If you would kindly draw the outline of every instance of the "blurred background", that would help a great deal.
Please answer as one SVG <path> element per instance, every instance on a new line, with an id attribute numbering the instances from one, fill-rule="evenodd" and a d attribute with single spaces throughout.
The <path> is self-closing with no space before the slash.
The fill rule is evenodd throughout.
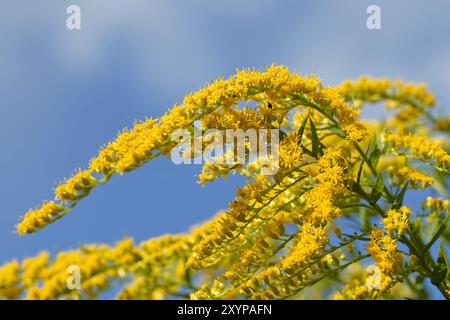
<path id="1" fill-rule="evenodd" d="M 226 77 L 239 68 L 268 66 L 274 63 L 286 65 L 290 70 L 306 74 L 315 73 L 328 85 L 338 84 L 343 80 L 365 74 L 427 83 L 430 90 L 435 93 L 441 111 L 450 104 L 450 2 L 443 0 L 414 1 L 408 0 L 273 1 L 265 0 L 190 1 L 106 0 L 37 1 L 11 0 L 1 2 L 0 24 L 0 262 L 36 254 L 39 250 L 69 249 L 83 243 L 112 243 L 128 234 L 138 242 L 156 235 L 186 231 L 190 226 L 206 219 L 227 206 L 240 179 L 219 180 L 204 188 L 196 183 L 197 166 L 177 166 L 161 158 L 131 173 L 114 177 L 107 185 L 99 187 L 64 218 L 35 235 L 19 238 L 13 231 L 18 219 L 31 207 L 39 205 L 43 199 L 52 199 L 52 187 L 80 167 L 85 167 L 101 145 L 114 138 L 118 131 L 147 116 L 158 117 L 189 92 L 194 91 L 219 75 Z M 366 26 L 367 8 L 371 3 L 381 7 L 381 30 L 368 30 Z M 70 30 L 66 27 L 67 7 L 73 3 L 81 8 L 81 30 Z M 365 113 L 365 117 L 382 118 L 385 114 L 383 109 L 375 107 Z"/>

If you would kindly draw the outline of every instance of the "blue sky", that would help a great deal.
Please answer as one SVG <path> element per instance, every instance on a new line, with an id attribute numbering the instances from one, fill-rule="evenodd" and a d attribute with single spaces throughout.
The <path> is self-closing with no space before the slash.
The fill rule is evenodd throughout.
<path id="1" fill-rule="evenodd" d="M 260 68 L 273 63 L 282 64 L 299 73 L 317 73 L 325 84 L 336 84 L 346 78 L 366 74 L 426 82 L 436 95 L 441 111 L 450 103 L 450 18 L 450 2 L 444 0 L 414 1 L 348 1 L 271 1 L 267 0 L 187 1 L 114 1 L 110 0 L 34 1 L 2 1 L 0 16 L 0 165 L 3 170 L 0 179 L 0 262 L 35 254 L 40 250 L 67 249 L 86 242 L 113 242 L 128 234 L 138 241 L 161 234 L 185 231 L 191 225 L 206 219 L 228 204 L 240 179 L 221 180 L 203 188 L 195 182 L 196 166 L 176 166 L 165 159 L 159 159 L 134 172 L 112 179 L 107 185 L 98 188 L 65 218 L 32 236 L 21 238 L 12 233 L 19 216 L 45 199 L 51 199 L 53 185 L 80 167 L 85 167 L 100 146 L 113 138 L 119 130 L 146 116 L 158 116 L 185 96 L 219 75 L 228 76 L 237 68 L 252 67 Z M 66 9 L 71 4 L 80 5 L 82 12 L 82 30 L 71 31 L 65 27 Z M 370 3 L 381 6 L 382 30 L 369 31 L 366 27 L 366 8 Z M 383 110 L 375 108 L 366 113 L 370 117 L 383 117 Z"/>

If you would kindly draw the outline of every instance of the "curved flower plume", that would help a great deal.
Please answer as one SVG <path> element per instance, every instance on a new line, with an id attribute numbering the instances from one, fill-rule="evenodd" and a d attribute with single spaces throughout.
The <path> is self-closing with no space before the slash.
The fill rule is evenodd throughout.
<path id="1" fill-rule="evenodd" d="M 422 117 L 435 123 L 436 128 L 440 128 L 445 130 L 445 121 L 436 122 L 435 117 L 430 113 L 430 109 L 434 107 L 436 102 L 434 96 L 427 89 L 425 84 L 406 83 L 400 80 L 380 79 L 363 76 L 358 79 L 353 81 L 347 80 L 341 83 L 338 87 L 341 94 L 345 97 L 346 101 L 351 102 L 355 107 L 359 107 L 368 103 L 384 102 L 387 109 L 389 110 L 393 109 L 398 110 L 394 116 L 385 125 L 400 130 L 407 130 L 413 127 L 420 127 L 417 120 Z"/>
<path id="2" fill-rule="evenodd" d="M 219 178 L 238 173 L 247 178 L 225 209 L 205 223 L 185 234 L 165 235 L 134 244 L 128 237 L 112 245 L 84 245 L 76 249 L 52 254 L 44 252 L 21 261 L 11 260 L 0 267 L 0 299 L 91 299 L 119 285 L 117 299 L 262 299 L 313 298 L 357 299 L 428 298 L 431 284 L 446 298 L 450 300 L 449 258 L 447 254 L 450 236 L 449 223 L 448 177 L 450 164 L 447 116 L 438 118 L 433 114 L 434 98 L 424 85 L 363 77 L 355 81 L 346 81 L 336 87 L 324 87 L 315 76 L 302 76 L 288 71 L 285 67 L 274 65 L 262 71 L 240 70 L 226 80 L 220 78 L 196 92 L 188 95 L 160 118 L 141 121 L 119 133 L 116 139 L 102 147 L 86 168 L 77 172 L 54 189 L 55 198 L 28 212 L 16 227 L 20 235 L 32 233 L 63 217 L 96 187 L 107 182 L 112 176 L 135 170 L 160 155 L 182 154 L 182 160 L 196 160 L 216 137 L 207 132 L 246 131 L 277 132 L 276 138 L 265 136 L 265 146 L 277 150 L 277 161 L 266 153 L 250 156 L 252 136 L 244 134 L 243 161 L 236 161 L 233 152 L 217 152 L 203 163 L 197 180 L 204 185 Z M 383 102 L 397 112 L 383 121 L 361 122 L 358 117 L 363 105 Z M 194 143 L 194 150 L 180 150 L 178 141 L 171 141 L 179 128 L 190 135 L 181 142 Z M 67 284 L 67 270 L 79 267 L 79 289 L 71 290 Z M 416 197 L 424 197 L 420 206 L 408 205 L 411 189 Z M 276 165 L 277 171 L 266 172 Z"/>
<path id="3" fill-rule="evenodd" d="M 159 119 L 148 119 L 142 122 L 137 122 L 132 129 L 126 129 L 119 133 L 116 139 L 102 148 L 97 156 L 92 159 L 87 169 L 78 171 L 75 175 L 58 185 L 55 190 L 55 198 L 59 203 L 45 202 L 38 208 L 29 210 L 16 228 L 20 235 L 33 232 L 60 218 L 73 208 L 81 199 L 85 197 L 99 184 L 105 183 L 116 173 L 120 174 L 136 169 L 159 155 L 169 154 L 174 145 L 170 138 L 173 131 L 177 129 L 192 129 L 194 122 L 208 116 L 215 117 L 217 123 L 236 112 L 238 102 L 245 101 L 269 102 L 280 109 L 289 109 L 299 106 L 312 106 L 320 110 L 341 126 L 348 139 L 354 141 L 360 140 L 366 133 L 365 127 L 358 121 L 358 113 L 347 105 L 336 89 L 323 88 L 314 76 L 306 77 L 288 72 L 287 68 L 274 65 L 262 72 L 251 70 L 238 70 L 236 74 L 225 80 L 220 78 L 197 92 L 186 96 L 181 105 L 176 105 Z"/>
<path id="4" fill-rule="evenodd" d="M 427 90 L 425 84 L 419 84 L 405 83 L 400 80 L 391 81 L 390 79 L 375 79 L 364 76 L 354 81 L 347 80 L 339 85 L 339 89 L 342 95 L 348 100 L 356 101 L 357 104 L 361 104 L 365 102 L 376 102 L 386 100 L 386 107 L 395 108 L 407 105 L 411 105 L 415 107 L 419 107 L 432 108 L 435 104 L 434 96 Z"/>
<path id="5" fill-rule="evenodd" d="M 207 222 L 199 226 L 192 228 L 191 233 L 171 235 L 165 235 L 144 241 L 136 245 L 131 238 L 126 238 L 113 245 L 84 245 L 77 249 L 58 252 L 54 254 L 44 251 L 33 257 L 26 258 L 21 262 L 14 260 L 0 266 L 0 299 L 15 299 L 19 298 L 35 300 L 62 299 L 92 299 L 115 286 L 126 284 L 117 294 L 117 299 L 154 299 L 174 295 L 192 285 L 184 265 L 193 245 L 209 232 L 210 224 Z M 74 266 L 79 273 L 79 286 L 76 291 L 67 286 L 68 276 Z"/>
<path id="6" fill-rule="evenodd" d="M 450 155 L 442 146 L 439 142 L 433 140 L 423 136 L 409 135 L 390 133 L 385 133 L 382 138 L 387 148 L 396 153 L 402 154 L 406 154 L 406 155 L 435 167 L 437 169 L 447 172 L 450 170 Z"/>

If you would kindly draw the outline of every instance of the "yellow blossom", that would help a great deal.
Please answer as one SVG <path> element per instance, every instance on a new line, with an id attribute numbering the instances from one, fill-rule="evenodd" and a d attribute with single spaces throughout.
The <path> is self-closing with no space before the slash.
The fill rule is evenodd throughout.
<path id="1" fill-rule="evenodd" d="M 408 153 L 413 157 L 430 164 L 441 170 L 448 171 L 450 164 L 450 156 L 442 147 L 439 143 L 422 136 L 388 133 L 383 135 L 383 140 L 387 147 L 388 147 L 397 153 L 404 154 Z"/>
<path id="2" fill-rule="evenodd" d="M 48 224 L 54 221 L 60 217 L 65 214 L 66 210 L 63 206 L 57 203 L 51 201 L 49 202 L 44 202 L 40 208 L 36 209 L 31 209 L 26 213 L 24 217 L 21 221 L 17 226 L 17 231 L 19 235 L 23 235 L 27 233 L 32 233 L 39 229 L 43 228 Z"/>
<path id="3" fill-rule="evenodd" d="M 194 150 L 184 150 L 185 160 L 199 159 L 202 149 L 213 141 L 212 137 L 195 135 L 210 130 L 276 130 L 278 138 L 267 138 L 265 145 L 278 152 L 278 159 L 268 155 L 250 156 L 250 137 L 245 143 L 245 162 L 239 162 L 233 151 L 217 155 L 203 164 L 198 178 L 202 184 L 240 172 L 246 179 L 226 208 L 204 223 L 183 234 L 167 234 L 135 244 L 131 238 L 125 238 L 112 245 L 98 244 L 83 245 L 71 250 L 39 253 L 20 262 L 13 260 L 0 267 L 0 299 L 94 299 L 117 288 L 117 299 L 155 299 L 178 298 L 205 299 L 246 299 L 323 298 L 345 285 L 330 297 L 337 299 L 362 299 L 395 298 L 406 292 L 411 295 L 428 290 L 414 278 L 417 273 L 438 287 L 443 296 L 449 299 L 448 284 L 442 276 L 446 259 L 441 248 L 437 260 L 431 249 L 438 240 L 445 245 L 448 234 L 446 227 L 450 205 L 445 187 L 450 161 L 447 142 L 441 133 L 438 141 L 436 130 L 446 131 L 446 118 L 437 118 L 431 113 L 434 99 L 424 86 L 385 79 L 362 78 L 333 87 L 324 87 L 316 76 L 301 76 L 281 66 L 272 65 L 261 72 L 253 69 L 239 70 L 227 79 L 220 78 L 188 95 L 160 118 L 135 122 L 132 128 L 121 131 L 114 140 L 102 147 L 86 169 L 80 169 L 54 189 L 55 201 L 45 202 L 25 215 L 17 226 L 19 235 L 32 233 L 61 218 L 99 185 L 107 183 L 111 177 L 137 169 L 160 155 L 170 156 L 176 145 L 171 136 L 177 128 L 194 135 L 182 140 L 195 144 Z M 385 102 L 387 107 L 397 109 L 394 117 L 385 121 L 359 121 L 359 114 L 364 104 Z M 428 197 L 421 203 L 422 211 L 413 215 L 414 207 L 406 206 L 411 197 L 410 189 L 431 187 L 444 198 Z M 405 291 L 403 282 L 416 284 L 419 290 Z M 409 255 L 409 262 L 403 264 L 404 254 Z"/>

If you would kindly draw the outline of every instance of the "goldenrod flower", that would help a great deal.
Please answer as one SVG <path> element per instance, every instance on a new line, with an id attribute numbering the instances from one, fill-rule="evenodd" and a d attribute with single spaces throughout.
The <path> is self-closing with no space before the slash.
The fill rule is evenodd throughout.
<path id="1" fill-rule="evenodd" d="M 17 298 L 21 294 L 22 290 L 18 285 L 20 278 L 19 273 L 20 267 L 19 263 L 15 260 L 12 261 L 0 267 L 0 298 L 13 299 Z"/>
<path id="2" fill-rule="evenodd" d="M 390 166 L 386 170 L 392 178 L 396 185 L 401 185 L 405 183 L 405 182 L 409 182 L 412 188 L 417 189 L 424 189 L 433 184 L 433 179 L 429 176 L 422 173 L 418 170 L 412 169 L 408 167 L 404 167 Z"/>
<path id="3" fill-rule="evenodd" d="M 337 89 L 321 87 L 319 81 L 314 77 L 304 77 L 288 72 L 287 68 L 279 66 L 272 66 L 263 72 L 248 70 L 241 70 L 227 80 L 219 79 L 195 93 L 185 96 L 182 105 L 176 105 L 159 119 L 148 119 L 143 122 L 137 122 L 131 130 L 127 129 L 120 133 L 114 141 L 105 146 L 100 150 L 99 155 L 91 160 L 88 170 L 78 172 L 55 189 L 56 198 L 67 203 L 65 214 L 82 198 L 88 195 L 91 190 L 100 183 L 104 183 L 115 173 L 122 173 L 136 169 L 160 154 L 168 154 L 173 146 L 170 140 L 170 135 L 175 129 L 188 128 L 193 125 L 194 121 L 205 118 L 207 127 L 213 125 L 227 125 L 230 119 L 252 126 L 262 126 L 271 125 L 272 119 L 268 124 L 266 121 L 258 122 L 252 112 L 246 111 L 240 112 L 235 109 L 239 101 L 246 101 L 253 100 L 259 102 L 267 101 L 276 106 L 280 106 L 274 114 L 274 119 L 279 119 L 279 123 L 283 122 L 289 109 L 305 103 L 313 105 L 319 103 L 323 112 L 334 117 L 334 121 L 341 123 L 343 130 L 351 141 L 358 141 L 366 135 L 366 129 L 358 120 L 358 112 L 347 106 Z M 27 212 L 27 226 L 24 230 L 22 222 L 19 233 L 31 233 L 55 220 L 32 219 L 31 215 L 38 214 L 39 210 Z M 215 172 L 204 172 L 200 177 L 201 182 L 211 180 Z M 260 110 L 264 114 L 267 103 L 261 103 Z M 91 174 L 99 175 L 98 180 Z"/>
<path id="4" fill-rule="evenodd" d="M 425 208 L 431 212 L 433 211 L 438 212 L 442 211 L 446 212 L 450 212 L 450 200 L 446 199 L 439 198 L 435 198 L 428 196 L 425 201 L 421 204 L 422 208 L 425 209 Z"/>
<path id="5" fill-rule="evenodd" d="M 32 233 L 39 229 L 44 227 L 48 224 L 56 220 L 66 213 L 66 209 L 60 204 L 51 201 L 49 202 L 44 202 L 40 208 L 36 209 L 30 209 L 21 221 L 17 226 L 17 232 L 21 235 L 28 233 Z"/>
<path id="6" fill-rule="evenodd" d="M 74 201 L 79 199 L 85 196 L 92 188 L 96 186 L 97 180 L 92 176 L 90 172 L 84 171 L 80 171 L 72 177 L 68 179 L 63 183 L 57 186 L 55 190 L 55 195 L 57 199 L 64 201 Z"/>
<path id="7" fill-rule="evenodd" d="M 348 80 L 345 81 L 338 87 L 342 95 L 343 95 L 348 99 L 352 99 L 373 102 L 381 100 L 387 100 L 387 107 L 398 107 L 404 104 L 410 104 L 419 103 L 428 108 L 435 106 L 435 100 L 432 94 L 427 91 L 425 84 L 420 84 L 404 83 L 400 80 L 392 81 L 388 79 L 372 79 L 366 76 L 364 76 L 354 81 Z"/>
<path id="8" fill-rule="evenodd" d="M 113 141 L 102 147 L 86 169 L 81 169 L 55 187 L 55 201 L 44 201 L 39 208 L 29 210 L 16 227 L 20 235 L 32 233 L 61 218 L 96 187 L 107 182 L 112 176 L 134 170 L 161 155 L 169 155 L 177 146 L 171 135 L 178 129 L 195 134 L 186 141 L 194 143 L 194 150 L 184 150 L 185 160 L 196 159 L 213 140 L 211 136 L 195 136 L 210 129 L 271 130 L 278 130 L 278 138 L 267 138 L 271 149 L 278 140 L 278 160 L 266 154 L 250 157 L 242 164 L 231 151 L 216 155 L 204 163 L 198 178 L 202 184 L 237 172 L 247 179 L 226 208 L 208 221 L 184 234 L 164 235 L 136 244 L 128 237 L 112 245 L 87 245 L 54 254 L 43 252 L 19 262 L 14 260 L 0 267 L 0 299 L 92 299 L 118 285 L 117 299 L 161 299 L 166 298 L 223 299 L 245 298 L 254 299 L 314 298 L 332 297 L 338 299 L 365 299 L 394 298 L 403 293 L 414 294 L 417 290 L 404 290 L 416 273 L 431 280 L 445 298 L 450 298 L 448 280 L 442 277 L 447 259 L 441 245 L 437 259 L 429 252 L 436 242 L 448 239 L 446 227 L 450 206 L 445 185 L 450 163 L 447 140 L 434 137 L 445 134 L 447 118 L 437 118 L 431 114 L 435 99 L 424 86 L 385 79 L 362 78 L 333 87 L 324 87 L 315 76 L 302 76 L 288 71 L 285 67 L 273 65 L 263 71 L 239 70 L 228 79 L 220 78 L 186 97 L 160 118 L 136 122 L 131 129 L 124 129 Z M 379 122 L 360 122 L 359 115 L 362 105 L 374 102 L 385 102 L 388 108 L 399 109 L 393 118 Z M 443 197 L 426 197 L 419 213 L 407 205 L 408 197 L 404 194 L 411 189 L 422 189 L 430 186 Z M 247 140 L 243 145 L 250 155 L 251 144 Z M 377 226 L 375 215 L 381 216 L 381 227 Z M 368 266 L 363 259 L 372 259 L 372 264 Z M 76 280 L 76 290 L 68 280 Z"/>
<path id="9" fill-rule="evenodd" d="M 398 240 L 409 227 L 408 218 L 410 214 L 410 207 L 403 207 L 398 210 L 389 210 L 386 217 L 382 221 L 385 231 L 374 227 L 370 235 L 370 241 L 367 246 L 367 252 L 375 262 L 375 265 L 369 267 L 369 275 L 366 279 L 365 287 L 367 288 L 366 292 L 372 297 L 376 297 L 390 289 L 395 284 L 394 280 L 394 276 L 398 273 L 402 266 L 403 256 L 399 251 L 397 245 Z"/>
<path id="10" fill-rule="evenodd" d="M 450 156 L 442 147 L 439 143 L 423 136 L 385 133 L 382 138 L 387 147 L 396 153 L 403 154 L 408 154 L 413 157 L 430 164 L 441 170 L 448 171 L 450 164 Z"/>

